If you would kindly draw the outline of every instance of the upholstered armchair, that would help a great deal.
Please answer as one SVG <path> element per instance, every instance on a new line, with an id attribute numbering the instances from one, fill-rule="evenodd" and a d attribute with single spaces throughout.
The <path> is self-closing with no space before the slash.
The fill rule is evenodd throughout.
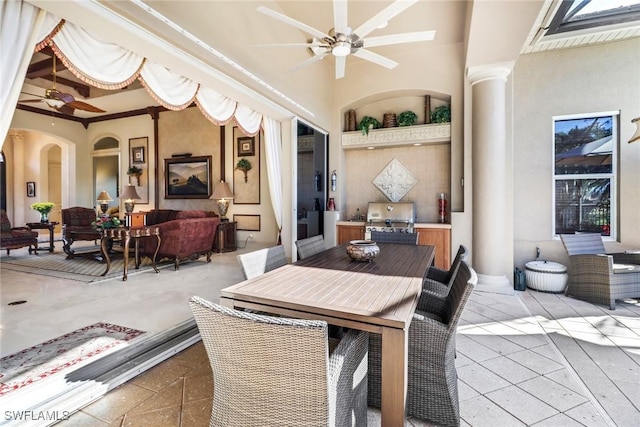
<path id="1" fill-rule="evenodd" d="M 70 248 L 74 241 L 97 241 L 101 239 L 101 235 L 99 231 L 92 226 L 92 222 L 96 221 L 96 212 L 91 208 L 79 207 L 63 208 L 61 213 L 62 219 L 62 230 L 63 250 L 69 256 L 66 258 L 73 258 L 75 252 Z"/>
<path id="2" fill-rule="evenodd" d="M 29 253 L 33 252 L 37 254 L 38 244 L 38 233 L 26 227 L 12 227 L 11 223 L 5 211 L 0 209 L 0 249 L 6 249 L 8 255 L 10 254 L 10 250 L 29 246 Z"/>
<path id="3" fill-rule="evenodd" d="M 327 323 L 319 320 L 304 320 L 275 317 L 239 311 L 218 305 L 194 296 L 189 302 L 211 365 L 215 385 L 210 425 L 218 427 L 233 426 L 325 426 L 346 427 L 367 425 L 367 361 L 368 333 L 351 329 L 331 352 L 329 344 Z"/>
<path id="4" fill-rule="evenodd" d="M 569 263 L 567 271 L 569 276 L 567 289 L 564 294 L 583 300 L 598 304 L 608 305 L 611 310 L 615 310 L 615 300 L 640 297 L 640 252 L 632 251 L 624 253 L 606 253 L 601 235 L 597 233 L 561 234 L 560 236 L 569 258 Z"/>

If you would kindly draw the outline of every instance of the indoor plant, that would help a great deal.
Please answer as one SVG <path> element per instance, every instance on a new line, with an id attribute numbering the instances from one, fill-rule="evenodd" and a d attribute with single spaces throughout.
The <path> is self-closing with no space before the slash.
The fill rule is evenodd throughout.
<path id="1" fill-rule="evenodd" d="M 359 123 L 357 127 L 361 131 L 363 135 L 368 135 L 369 130 L 372 129 L 377 129 L 381 127 L 381 123 L 375 118 L 370 116 L 364 116 Z"/>
<path id="2" fill-rule="evenodd" d="M 128 176 L 135 176 L 137 180 L 137 185 L 140 186 L 140 177 L 142 174 L 142 169 L 134 165 L 131 165 L 127 171 Z"/>
<path id="3" fill-rule="evenodd" d="M 412 111 L 405 111 L 403 112 L 402 112 L 398 115 L 397 120 L 398 126 L 411 126 L 415 124 L 416 124 L 418 118 L 417 114 Z"/>
<path id="4" fill-rule="evenodd" d="M 55 205 L 54 203 L 50 202 L 37 202 L 30 205 L 31 209 L 33 209 L 39 212 L 41 216 L 41 218 L 40 222 L 43 223 L 47 223 L 48 221 L 48 215 Z"/>
<path id="5" fill-rule="evenodd" d="M 121 222 L 118 217 L 111 217 L 105 214 L 101 214 L 92 224 L 93 227 L 99 229 L 104 229 L 115 228 L 119 226 Z"/>
<path id="6" fill-rule="evenodd" d="M 245 158 L 241 158 L 237 163 L 236 165 L 236 169 L 243 171 L 245 180 L 245 184 L 248 181 L 247 174 L 248 171 L 252 169 L 252 166 L 250 162 Z"/>
<path id="7" fill-rule="evenodd" d="M 447 123 L 451 121 L 450 107 L 447 105 L 441 105 L 443 106 L 436 107 L 431 114 L 431 123 Z"/>

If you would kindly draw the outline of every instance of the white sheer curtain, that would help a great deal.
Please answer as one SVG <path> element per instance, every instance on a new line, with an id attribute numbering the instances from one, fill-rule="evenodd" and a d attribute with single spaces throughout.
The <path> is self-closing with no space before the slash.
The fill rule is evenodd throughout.
<path id="1" fill-rule="evenodd" d="M 233 118 L 245 134 L 253 136 L 259 133 L 262 126 L 265 132 L 266 153 L 269 185 L 274 212 L 279 231 L 282 225 L 281 138 L 280 123 L 256 111 L 195 82 L 113 43 L 107 43 L 97 39 L 84 29 L 57 18 L 21 1 L 0 0 L 2 5 L 0 20 L 0 53 L 2 76 L 0 80 L 0 104 L 2 108 L 2 120 L 0 124 L 0 135 L 3 141 L 7 133 L 27 68 L 35 46 L 37 50 L 49 45 L 69 70 L 82 80 L 93 86 L 114 90 L 128 85 L 137 78 L 155 100 L 166 108 L 173 110 L 184 109 L 194 102 L 207 118 L 218 125 L 225 124 Z"/>
<path id="2" fill-rule="evenodd" d="M 33 54 L 34 46 L 38 40 L 38 31 L 44 19 L 44 12 L 30 4 L 19 1 L 5 1 L 0 1 L 0 148 L 4 142 L 10 126 L 11 122 L 30 60 Z"/>
<path id="3" fill-rule="evenodd" d="M 283 220 L 283 199 L 282 178 L 281 155 L 282 149 L 281 126 L 280 122 L 268 117 L 263 117 L 263 126 L 265 138 L 265 144 L 266 160 L 268 180 L 273 210 L 278 229 L 277 243 L 281 242 L 280 236 Z"/>

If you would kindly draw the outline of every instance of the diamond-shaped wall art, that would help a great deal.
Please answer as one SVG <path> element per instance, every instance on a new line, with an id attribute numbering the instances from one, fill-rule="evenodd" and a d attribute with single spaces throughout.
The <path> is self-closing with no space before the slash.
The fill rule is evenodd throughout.
<path id="1" fill-rule="evenodd" d="M 418 181 L 405 166 L 395 159 L 393 159 L 380 173 L 372 182 L 391 202 L 399 202 L 415 185 Z"/>

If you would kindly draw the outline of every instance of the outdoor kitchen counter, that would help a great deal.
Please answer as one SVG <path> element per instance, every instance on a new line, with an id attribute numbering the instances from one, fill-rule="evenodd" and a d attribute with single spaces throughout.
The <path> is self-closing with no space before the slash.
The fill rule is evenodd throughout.
<path id="1" fill-rule="evenodd" d="M 421 245 L 435 246 L 435 256 L 434 265 L 439 268 L 444 269 L 449 269 L 451 260 L 451 224 L 435 223 L 414 223 L 414 231 L 420 233 L 418 243 Z M 364 233 L 365 221 L 353 221 L 343 220 L 336 222 L 337 243 L 342 244 L 347 243 L 351 240 L 364 239 Z"/>

